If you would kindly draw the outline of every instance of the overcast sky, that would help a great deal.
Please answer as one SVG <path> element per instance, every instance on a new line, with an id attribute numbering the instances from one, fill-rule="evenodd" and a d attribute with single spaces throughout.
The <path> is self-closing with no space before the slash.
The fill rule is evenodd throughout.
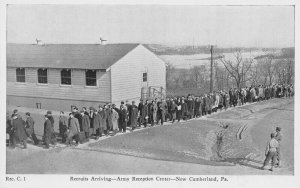
<path id="1" fill-rule="evenodd" d="M 34 43 L 36 38 L 43 40 L 46 43 L 98 43 L 100 37 L 107 39 L 109 43 L 155 43 L 161 44 L 192 45 L 202 45 L 213 44 L 224 47 L 287 47 L 294 46 L 294 7 L 290 6 L 186 6 L 164 5 L 72 5 L 10 5 L 7 9 L 7 41 L 10 43 Z"/>

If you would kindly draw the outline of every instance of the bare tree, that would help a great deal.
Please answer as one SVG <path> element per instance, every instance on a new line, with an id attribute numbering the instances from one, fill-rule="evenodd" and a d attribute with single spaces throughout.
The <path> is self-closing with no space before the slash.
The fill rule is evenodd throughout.
<path id="1" fill-rule="evenodd" d="M 172 86 L 173 82 L 173 79 L 175 71 L 175 67 L 171 64 L 170 63 L 166 63 L 166 80 L 167 88 L 172 88 L 173 84 Z"/>
<path id="2" fill-rule="evenodd" d="M 221 58 L 220 60 L 228 72 L 235 81 L 236 82 L 236 86 L 239 90 L 241 88 L 242 84 L 243 84 L 249 79 L 247 74 L 250 70 L 251 67 L 253 63 L 253 59 L 252 58 L 246 59 L 244 59 L 240 50 L 237 50 L 233 53 L 234 57 L 232 60 L 230 59 Z"/>

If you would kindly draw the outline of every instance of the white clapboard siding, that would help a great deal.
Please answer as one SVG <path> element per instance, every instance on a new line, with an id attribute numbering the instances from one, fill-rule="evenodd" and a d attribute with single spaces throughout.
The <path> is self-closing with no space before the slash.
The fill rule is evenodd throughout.
<path id="1" fill-rule="evenodd" d="M 16 82 L 16 69 L 8 68 L 7 71 L 7 82 Z"/>
<path id="2" fill-rule="evenodd" d="M 142 78 L 142 73 L 147 70 L 148 76 L 148 86 L 162 86 L 164 89 L 166 86 L 166 82 L 165 63 L 159 58 L 143 46 L 140 45 L 130 52 L 111 67 L 112 101 L 117 103 L 123 100 L 141 98 Z"/>
<path id="3" fill-rule="evenodd" d="M 60 69 L 48 69 L 48 84 L 44 85 L 40 84 L 37 84 L 37 69 L 28 69 L 29 70 L 26 74 L 26 84 L 17 84 L 11 75 L 14 73 L 15 78 L 15 69 L 9 68 L 7 70 L 8 77 L 7 88 L 7 95 L 15 96 L 34 97 L 40 97 L 56 99 L 80 100 L 87 101 L 93 101 L 110 102 L 111 98 L 110 71 L 104 72 L 97 71 L 97 81 L 98 85 L 94 87 L 85 87 L 85 70 L 73 70 L 72 73 L 76 73 L 72 77 L 72 86 L 62 86 L 60 83 Z M 30 81 L 34 82 L 27 82 L 27 77 Z M 25 69 L 27 72 L 27 68 Z"/>

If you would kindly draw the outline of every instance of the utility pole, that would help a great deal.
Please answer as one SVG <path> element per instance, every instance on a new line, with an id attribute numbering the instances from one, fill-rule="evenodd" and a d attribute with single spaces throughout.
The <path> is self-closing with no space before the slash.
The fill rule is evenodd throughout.
<path id="1" fill-rule="evenodd" d="M 212 94 L 213 90 L 213 46 L 212 44 L 210 48 L 211 56 L 211 63 L 210 78 L 210 91 Z"/>

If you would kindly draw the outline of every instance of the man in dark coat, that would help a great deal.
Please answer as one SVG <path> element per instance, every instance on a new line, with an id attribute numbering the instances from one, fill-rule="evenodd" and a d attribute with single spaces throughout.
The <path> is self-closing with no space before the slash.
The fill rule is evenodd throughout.
<path id="1" fill-rule="evenodd" d="M 112 117 L 111 112 L 112 114 L 110 107 L 110 105 L 108 104 L 104 106 L 105 115 L 107 128 L 107 133 L 108 135 L 109 131 L 112 131 L 112 120 L 111 115 Z"/>
<path id="2" fill-rule="evenodd" d="M 131 119 L 132 113 L 131 115 L 132 111 L 132 107 L 133 108 L 131 104 L 130 104 L 128 100 L 126 102 L 127 113 L 128 119 L 127 125 L 128 127 L 132 127 L 131 123 L 132 123 Z"/>
<path id="3" fill-rule="evenodd" d="M 94 125 L 94 119 L 96 115 L 95 110 L 93 107 L 90 107 L 90 111 L 89 115 L 90 121 L 90 126 L 91 130 L 90 128 L 91 132 L 90 130 L 90 135 L 95 133 L 93 133 Z"/>
<path id="4" fill-rule="evenodd" d="M 181 102 L 181 106 L 182 116 L 183 120 L 187 120 L 188 109 L 186 101 L 184 97 L 183 96 Z"/>
<path id="5" fill-rule="evenodd" d="M 100 135 L 101 136 L 102 136 L 102 132 L 100 126 L 100 116 L 99 112 L 95 110 L 96 111 L 91 113 L 93 113 L 92 117 L 93 115 L 93 133 L 95 136 L 95 140 L 98 140 Z"/>
<path id="6" fill-rule="evenodd" d="M 12 127 L 11 123 L 12 119 L 11 121 L 8 111 L 6 114 L 6 146 L 9 146 L 10 142 L 10 134 Z"/>
<path id="7" fill-rule="evenodd" d="M 56 142 L 56 138 L 54 130 L 54 119 L 52 115 L 52 112 L 51 111 L 47 111 L 47 116 L 51 123 L 52 128 L 51 143 L 55 144 Z"/>
<path id="8" fill-rule="evenodd" d="M 129 124 L 131 125 L 132 131 L 136 128 L 137 124 L 138 116 L 138 108 L 135 104 L 135 101 L 132 101 L 131 109 L 131 113 L 129 114 L 131 114 L 130 119 L 131 123 Z"/>
<path id="9" fill-rule="evenodd" d="M 146 100 L 143 106 L 142 112 L 142 116 L 141 119 L 142 117 L 142 122 L 145 128 L 146 126 L 147 128 L 147 124 L 149 119 L 149 113 L 148 108 L 149 110 L 148 105 L 148 100 Z"/>
<path id="10" fill-rule="evenodd" d="M 103 132 L 106 136 L 108 136 L 107 123 L 105 110 L 100 106 L 99 105 L 99 110 L 98 112 L 99 116 L 100 130 L 99 128 L 100 132 L 100 135 L 101 137 Z"/>
<path id="11" fill-rule="evenodd" d="M 174 123 L 176 119 L 177 105 L 173 99 L 172 102 L 172 103 L 170 107 L 170 111 L 171 115 L 172 123 Z"/>
<path id="12" fill-rule="evenodd" d="M 119 131 L 121 132 L 123 132 L 121 131 L 126 132 L 126 128 L 127 116 L 127 111 L 124 105 L 125 104 L 121 104 L 120 108 L 119 119 Z"/>
<path id="13" fill-rule="evenodd" d="M 73 112 L 72 112 L 74 116 L 78 121 L 80 126 L 80 131 L 83 131 L 82 126 L 82 115 L 78 112 L 78 108 L 76 106 L 73 110 Z"/>
<path id="14" fill-rule="evenodd" d="M 26 132 L 28 137 L 31 137 L 35 145 L 39 145 L 37 144 L 39 143 L 34 131 L 34 124 L 35 122 L 33 118 L 31 117 L 29 112 L 26 112 Z"/>
<path id="15" fill-rule="evenodd" d="M 65 116 L 63 111 L 60 112 L 59 121 L 59 132 L 60 136 L 62 139 L 62 143 L 65 143 L 66 141 L 66 132 L 68 128 L 68 118 Z"/>
<path id="16" fill-rule="evenodd" d="M 195 106 L 194 113 L 194 117 L 197 118 L 200 116 L 200 111 L 201 105 L 200 107 L 201 103 L 201 102 L 199 98 L 197 97 L 195 100 Z"/>
<path id="17" fill-rule="evenodd" d="M 88 142 L 89 140 L 89 135 L 90 129 L 89 131 L 90 127 L 89 129 L 90 124 L 90 120 L 88 115 L 84 113 L 83 109 L 81 112 L 82 120 L 82 124 L 83 132 L 85 133 L 85 137 Z"/>
<path id="18" fill-rule="evenodd" d="M 142 112 L 144 104 L 142 99 L 140 99 L 140 101 L 138 105 L 139 118 L 138 119 L 139 125 L 140 127 L 143 122 L 142 117 Z"/>
<path id="19" fill-rule="evenodd" d="M 12 145 L 12 148 L 16 148 L 15 147 L 16 142 L 22 142 L 24 146 L 24 149 L 28 148 L 27 147 L 27 141 L 26 143 L 27 136 L 25 126 L 25 122 L 18 113 L 19 112 L 15 111 L 12 122 L 12 126 L 13 130 L 15 130 L 13 137 L 14 135 L 14 137 Z"/>
<path id="20" fill-rule="evenodd" d="M 48 115 L 45 115 L 44 130 L 44 137 L 45 149 L 49 149 L 49 145 L 51 141 L 52 133 L 53 135 L 53 130 L 51 122 L 48 118 Z"/>

